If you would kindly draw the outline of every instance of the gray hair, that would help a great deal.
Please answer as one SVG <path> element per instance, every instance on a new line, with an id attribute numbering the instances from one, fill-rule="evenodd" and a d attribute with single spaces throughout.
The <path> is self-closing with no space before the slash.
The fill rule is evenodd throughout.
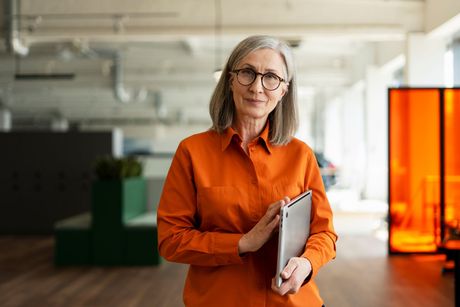
<path id="1" fill-rule="evenodd" d="M 221 133 L 226 129 L 232 125 L 235 114 L 235 107 L 230 87 L 230 72 L 236 69 L 241 60 L 250 53 L 260 49 L 271 49 L 279 52 L 283 59 L 285 64 L 285 78 L 289 84 L 287 92 L 268 117 L 270 123 L 269 138 L 270 143 L 274 145 L 285 145 L 290 141 L 296 131 L 298 126 L 296 77 L 293 58 L 290 48 L 286 43 L 276 38 L 269 36 L 250 36 L 239 43 L 232 52 L 224 68 L 221 76 L 211 98 L 209 108 L 211 118 L 213 124 L 211 129 Z"/>

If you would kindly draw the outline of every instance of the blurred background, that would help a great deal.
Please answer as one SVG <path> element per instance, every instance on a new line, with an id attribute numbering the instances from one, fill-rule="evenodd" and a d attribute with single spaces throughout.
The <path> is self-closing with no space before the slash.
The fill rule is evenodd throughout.
<path id="1" fill-rule="evenodd" d="M 117 157 L 135 156 L 142 164 L 145 181 L 145 212 L 154 212 L 171 159 L 180 140 L 210 127 L 208 105 L 218 74 L 234 46 L 247 35 L 264 34 L 277 36 L 287 41 L 294 51 L 298 76 L 300 126 L 296 136 L 314 148 L 335 217 L 335 226 L 345 245 L 344 258 L 359 262 L 360 256 L 370 252 L 368 259 L 383 259 L 387 256 L 389 179 L 388 144 L 388 87 L 460 87 L 460 2 L 456 0 L 251 0 L 124 1 L 118 0 L 4 0 L 0 8 L 0 155 L 2 198 L 0 205 L 0 229 L 4 242 L 17 247 L 28 243 L 47 247 L 42 264 L 53 265 L 53 236 L 57 221 L 88 211 L 91 206 L 91 188 L 95 177 L 92 171 L 95 156 L 106 155 Z M 37 294 L 20 301 L 8 279 L 22 274 L 19 270 L 14 274 L 6 269 L 18 255 L 4 256 L 1 268 L 6 277 L 0 277 L 0 304 L 4 293 L 6 306 L 20 305 L 41 296 Z M 424 298 L 426 304 L 449 304 L 453 299 L 452 276 L 440 276 L 442 280 L 432 286 L 442 294 L 433 300 Z M 391 306 L 369 299 L 361 302 L 326 291 L 329 298 L 339 306 Z M 86 303 L 94 305 L 102 304 L 97 292 Z M 332 266 L 323 279 L 329 282 L 335 279 Z M 393 288 L 386 292 L 398 298 L 406 297 Z M 436 257 L 432 267 L 442 269 L 443 261 Z M 153 306 L 176 306 L 165 299 Z M 180 285 L 184 271 L 173 266 L 180 276 L 176 280 Z M 45 235 L 40 239 L 31 239 L 30 235 Z M 48 306 L 61 304 L 57 300 L 48 302 Z M 349 255 L 349 247 L 358 250 Z M 144 305 L 141 300 L 129 304 Z M 375 276 L 386 276 L 383 270 Z"/>
<path id="2" fill-rule="evenodd" d="M 433 86 L 453 85 L 453 56 L 456 28 L 451 19 L 457 13 L 458 4 L 454 1 L 382 1 L 376 0 L 336 1 L 202 1 L 81 1 L 24 1 L 4 1 L 3 14 L 12 18 L 3 18 L 4 38 L 1 43 L 0 97 L 3 114 L 8 114 L 9 120 L 3 120 L 3 130 L 92 130 L 117 127 L 123 130 L 124 152 L 169 153 L 174 151 L 179 141 L 186 136 L 209 128 L 208 102 L 215 83 L 213 72 L 221 68 L 231 50 L 239 40 L 250 34 L 271 34 L 287 40 L 294 50 L 299 78 L 299 101 L 302 124 L 297 135 L 340 169 L 339 185 L 354 188 L 360 197 L 386 200 L 387 188 L 387 141 L 387 87 L 404 85 Z"/>

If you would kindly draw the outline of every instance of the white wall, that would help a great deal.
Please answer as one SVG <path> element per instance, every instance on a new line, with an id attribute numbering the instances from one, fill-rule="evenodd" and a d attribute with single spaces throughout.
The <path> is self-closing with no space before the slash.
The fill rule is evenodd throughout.
<path id="1" fill-rule="evenodd" d="M 344 106 L 342 118 L 344 122 L 343 127 L 343 153 L 342 163 L 340 167 L 340 178 L 343 184 L 357 192 L 358 195 L 363 195 L 366 181 L 365 177 L 367 166 L 366 137 L 366 121 L 365 112 L 366 110 L 364 96 L 364 82 L 358 82 L 343 94 Z"/>

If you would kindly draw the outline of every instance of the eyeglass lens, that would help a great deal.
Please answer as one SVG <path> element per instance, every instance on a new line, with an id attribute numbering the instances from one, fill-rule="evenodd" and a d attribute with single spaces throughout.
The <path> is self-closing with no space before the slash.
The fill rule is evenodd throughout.
<path id="1" fill-rule="evenodd" d="M 254 71 L 250 69 L 243 69 L 238 71 L 237 76 L 238 81 L 243 85 L 247 86 L 253 83 L 257 77 L 258 74 Z M 265 89 L 270 90 L 274 90 L 278 88 L 280 84 L 281 80 L 280 81 L 279 77 L 272 73 L 265 73 L 267 74 L 262 74 L 262 84 Z"/>

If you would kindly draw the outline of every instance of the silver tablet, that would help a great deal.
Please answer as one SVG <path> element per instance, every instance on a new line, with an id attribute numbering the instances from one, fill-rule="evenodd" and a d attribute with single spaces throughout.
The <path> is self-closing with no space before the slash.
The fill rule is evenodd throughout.
<path id="1" fill-rule="evenodd" d="M 287 264 L 290 258 L 300 256 L 304 251 L 306 242 L 308 238 L 310 230 L 311 201 L 312 191 L 310 190 L 301 194 L 282 207 L 280 211 L 279 237 L 278 248 L 278 253 L 276 277 L 276 283 L 279 288 L 283 280 L 281 277 L 281 273 Z"/>

